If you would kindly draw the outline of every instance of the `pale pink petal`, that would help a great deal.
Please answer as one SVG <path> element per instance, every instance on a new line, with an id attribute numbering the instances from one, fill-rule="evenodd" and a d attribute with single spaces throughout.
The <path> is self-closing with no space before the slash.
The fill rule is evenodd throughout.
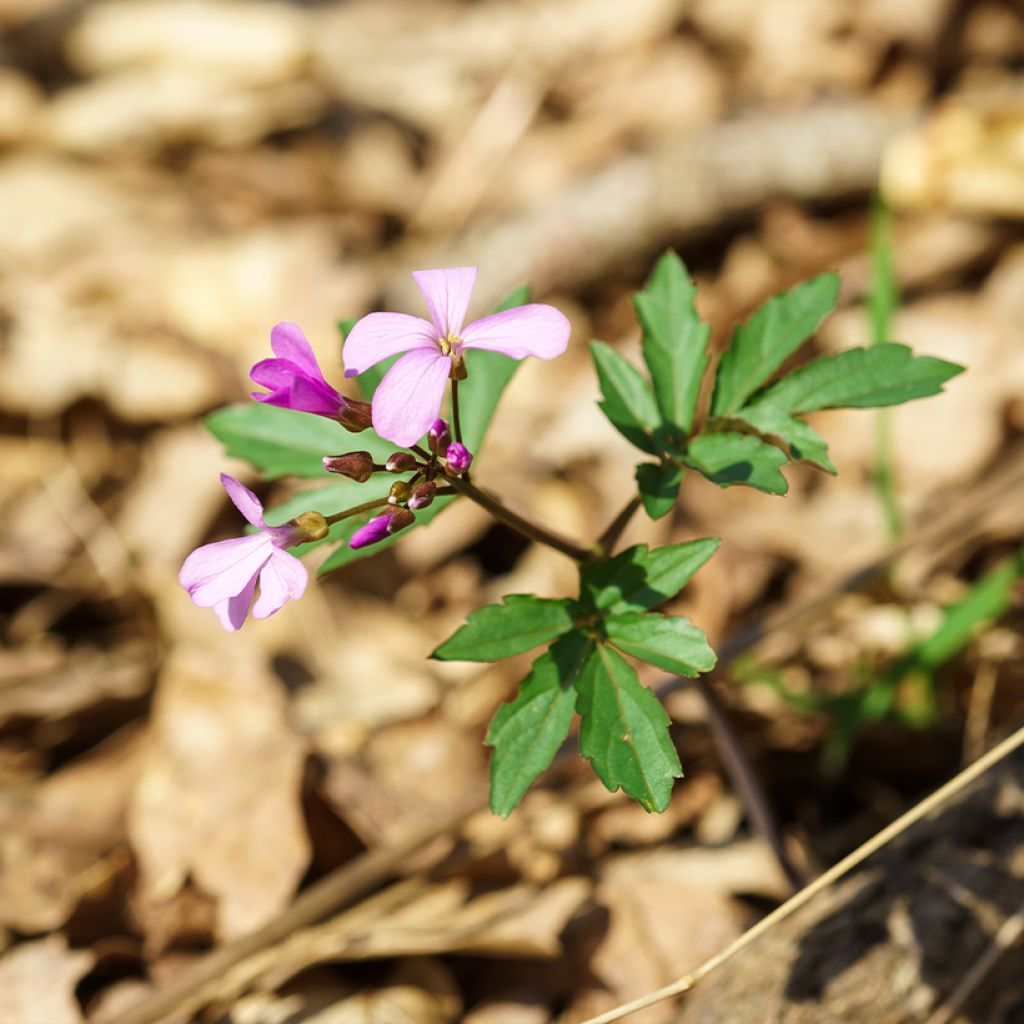
<path id="1" fill-rule="evenodd" d="M 233 632 L 241 628 L 247 616 L 255 589 L 257 576 L 253 576 L 246 587 L 236 596 L 227 599 L 215 605 L 214 610 L 224 629 Z"/>
<path id="2" fill-rule="evenodd" d="M 311 376 L 322 379 L 322 374 L 310 345 L 299 326 L 293 323 L 283 322 L 276 325 L 271 331 L 271 347 L 278 357 L 293 362 Z"/>
<path id="3" fill-rule="evenodd" d="M 441 338 L 460 335 L 477 274 L 477 267 L 417 271 L 412 274 L 427 303 L 434 326 Z"/>
<path id="4" fill-rule="evenodd" d="M 194 603 L 201 607 L 212 607 L 229 598 L 240 594 L 261 569 L 275 551 L 271 538 L 267 534 L 261 533 L 244 537 L 229 539 L 200 547 L 187 557 L 179 573 L 179 582 L 189 593 Z"/>
<path id="5" fill-rule="evenodd" d="M 248 522 L 257 527 L 261 527 L 265 525 L 263 518 L 263 508 L 262 504 L 254 493 L 234 478 L 225 473 L 220 473 L 220 480 L 231 501 Z"/>
<path id="6" fill-rule="evenodd" d="M 353 327 L 345 341 L 343 351 L 346 377 L 351 377 L 361 373 L 382 360 L 398 353 L 424 348 L 437 350 L 436 331 L 426 320 L 406 314 L 378 312 L 369 314 L 358 321 Z"/>
<path id="7" fill-rule="evenodd" d="M 482 318 L 466 326 L 462 333 L 462 343 L 465 348 L 495 351 L 517 359 L 532 356 L 543 359 L 551 359 L 563 353 L 567 346 L 570 330 L 569 320 L 551 305 L 531 304 L 508 310 Z"/>
<path id="8" fill-rule="evenodd" d="M 382 437 L 404 447 L 414 444 L 425 434 L 439 412 L 451 366 L 451 360 L 436 349 L 411 351 L 397 361 L 385 376 L 375 393 L 372 405 L 372 420 L 374 429 Z"/>
<path id="9" fill-rule="evenodd" d="M 308 572 L 300 560 L 286 551 L 275 549 L 270 559 L 263 568 L 259 575 L 260 593 L 253 608 L 254 619 L 264 619 L 275 613 L 290 599 L 298 599 L 303 593 L 308 580 Z"/>

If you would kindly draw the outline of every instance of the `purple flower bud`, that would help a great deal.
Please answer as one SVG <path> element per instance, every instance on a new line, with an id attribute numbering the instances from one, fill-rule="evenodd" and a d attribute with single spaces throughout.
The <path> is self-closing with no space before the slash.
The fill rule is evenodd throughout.
<path id="1" fill-rule="evenodd" d="M 385 539 L 389 535 L 388 526 L 391 516 L 391 512 L 386 512 L 371 519 L 364 525 L 355 531 L 349 543 L 349 548 L 356 549 L 377 543 Z"/>
<path id="2" fill-rule="evenodd" d="M 433 481 L 426 481 L 416 486 L 412 491 L 407 504 L 410 509 L 417 510 L 429 506 L 432 502 L 437 489 L 437 484 Z"/>
<path id="3" fill-rule="evenodd" d="M 371 403 L 342 397 L 335 417 L 341 425 L 351 432 L 360 432 L 371 426 Z"/>
<path id="4" fill-rule="evenodd" d="M 325 469 L 329 472 L 343 475 L 361 483 L 366 481 L 373 473 L 376 467 L 371 454 L 366 451 L 356 451 L 334 456 L 325 456 L 322 461 Z"/>
<path id="5" fill-rule="evenodd" d="M 395 452 L 387 458 L 385 465 L 385 469 L 391 473 L 401 473 L 414 469 L 417 464 L 416 458 L 411 454 L 407 452 Z"/>
<path id="6" fill-rule="evenodd" d="M 392 505 L 397 505 L 405 502 L 408 498 L 410 494 L 410 488 L 408 483 L 404 481 L 397 481 L 390 487 L 388 498 L 388 503 Z"/>
<path id="7" fill-rule="evenodd" d="M 450 472 L 458 475 L 468 471 L 473 460 L 473 456 L 465 446 L 458 442 L 452 442 L 447 449 L 446 458 L 447 467 Z"/>
<path id="8" fill-rule="evenodd" d="M 441 457 L 444 457 L 449 445 L 452 441 L 448 424 L 444 419 L 436 419 L 430 427 L 428 431 L 428 441 L 431 451 Z"/>

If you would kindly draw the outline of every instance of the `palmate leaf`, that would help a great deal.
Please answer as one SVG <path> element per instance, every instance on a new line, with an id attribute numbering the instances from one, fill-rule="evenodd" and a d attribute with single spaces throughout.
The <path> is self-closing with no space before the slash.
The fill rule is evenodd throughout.
<path id="1" fill-rule="evenodd" d="M 835 307 L 840 279 L 836 274 L 828 273 L 812 279 L 770 299 L 757 310 L 746 323 L 738 327 L 718 367 L 712 403 L 712 415 L 727 416 L 739 410 L 747 401 L 813 333 L 821 321 Z"/>
<path id="2" fill-rule="evenodd" d="M 461 627 L 447 640 L 435 649 L 431 656 L 439 660 L 494 661 L 525 652 L 554 639 L 571 629 L 573 625 L 572 602 L 562 599 L 545 599 L 529 595 L 507 595 L 501 604 L 489 605 L 471 612 L 465 625 Z"/>
<path id="3" fill-rule="evenodd" d="M 634 445 L 644 451 L 654 454 L 660 453 L 662 445 L 656 434 L 661 428 L 661 417 L 653 392 L 642 374 L 627 360 L 607 344 L 595 341 L 590 345 L 603 399 L 598 405 L 615 428 Z"/>
<path id="4" fill-rule="evenodd" d="M 248 461 L 270 478 L 291 475 L 309 478 L 330 477 L 323 467 L 321 459 L 325 455 L 354 450 L 368 450 L 375 459 L 382 460 L 395 449 L 369 429 L 354 435 L 329 418 L 254 402 L 234 405 L 213 412 L 206 419 L 206 426 L 225 446 L 227 455 Z"/>
<path id="5" fill-rule="evenodd" d="M 576 708 L 582 717 L 579 737 L 581 754 L 591 762 L 596 773 L 610 792 L 621 788 L 649 811 L 662 812 L 668 805 L 675 779 L 682 776 L 681 764 L 669 733 L 670 718 L 654 694 L 641 684 L 635 672 L 622 656 L 607 645 L 598 644 L 585 660 L 576 683 L 578 695 Z"/>
<path id="6" fill-rule="evenodd" d="M 672 251 L 661 256 L 643 291 L 633 296 L 636 312 L 643 331 L 643 356 L 650 372 L 657 404 L 663 419 L 670 427 L 676 441 L 681 442 L 691 430 L 702 377 L 708 364 L 707 343 L 710 328 L 701 322 L 694 308 L 695 288 L 681 259 Z"/>
<path id="7" fill-rule="evenodd" d="M 937 394 L 945 382 L 963 371 L 963 366 L 929 356 L 914 356 L 909 346 L 893 343 L 883 343 L 867 348 L 857 348 L 820 358 L 798 369 L 766 390 L 753 404 L 754 408 L 763 403 L 795 415 L 831 408 L 855 407 L 860 408 L 889 406 Z"/>
<path id="8" fill-rule="evenodd" d="M 574 714 L 577 696 L 573 686 L 594 642 L 578 631 L 572 631 L 554 643 L 549 651 L 536 660 L 530 673 L 521 684 L 516 698 L 499 709 L 489 727 L 486 743 L 494 749 L 491 766 L 490 807 L 494 813 L 507 817 L 533 782 L 548 766 L 568 734 Z"/>
<path id="9" fill-rule="evenodd" d="M 771 494 L 784 495 L 788 489 L 788 483 L 779 468 L 788 462 L 787 455 L 778 448 L 752 435 L 731 432 L 701 434 L 691 441 L 684 462 L 721 487 L 743 484 Z"/>
<path id="10" fill-rule="evenodd" d="M 703 632 L 685 617 L 632 612 L 611 616 L 605 620 L 605 629 L 610 642 L 622 651 L 667 671 L 689 677 L 694 677 L 713 668 L 717 660 Z"/>
<path id="11" fill-rule="evenodd" d="M 684 469 L 672 463 L 641 463 L 636 468 L 636 479 L 640 495 L 645 511 L 650 518 L 656 520 L 669 513 L 675 504 L 684 474 Z"/>
<path id="12" fill-rule="evenodd" d="M 701 566 L 710 559 L 721 543 L 717 538 L 707 538 L 663 547 L 650 551 L 646 545 L 636 545 L 605 561 L 586 568 L 581 576 L 581 599 L 585 606 L 611 614 L 619 614 L 656 608 L 678 594 Z"/>

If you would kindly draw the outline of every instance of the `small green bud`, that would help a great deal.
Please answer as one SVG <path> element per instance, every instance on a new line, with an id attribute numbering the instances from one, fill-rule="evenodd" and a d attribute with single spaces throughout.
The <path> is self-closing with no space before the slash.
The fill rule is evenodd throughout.
<path id="1" fill-rule="evenodd" d="M 292 527 L 295 532 L 294 539 L 289 543 L 294 544 L 306 543 L 320 540 L 328 535 L 329 526 L 325 518 L 319 511 L 307 511 L 289 521 L 288 525 Z"/>
<path id="2" fill-rule="evenodd" d="M 388 503 L 392 505 L 398 505 L 406 502 L 410 495 L 411 489 L 408 483 L 404 481 L 396 481 L 390 488 L 388 499 Z"/>

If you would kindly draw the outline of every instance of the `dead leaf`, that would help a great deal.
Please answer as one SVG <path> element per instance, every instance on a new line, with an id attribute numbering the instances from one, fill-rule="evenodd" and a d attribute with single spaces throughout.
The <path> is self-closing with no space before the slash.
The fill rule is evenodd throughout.
<path id="1" fill-rule="evenodd" d="M 283 696 L 274 680 L 256 665 L 242 661 L 228 666 L 197 655 L 178 654 L 170 660 L 160 679 L 152 720 L 153 738 L 130 811 L 129 834 L 139 859 L 143 897 L 158 904 L 173 898 L 190 873 L 198 887 L 217 901 L 218 934 L 233 938 L 259 926 L 287 905 L 308 863 L 310 852 L 299 803 L 305 745 L 286 722 Z"/>
<path id="2" fill-rule="evenodd" d="M 86 950 L 70 950 L 64 937 L 54 935 L 37 941 L 23 943 L 9 950 L 0 960 L 0 1019 L 6 1024 L 79 1024 L 85 1020 L 73 993 L 77 983 L 93 966 L 95 957 Z"/>

